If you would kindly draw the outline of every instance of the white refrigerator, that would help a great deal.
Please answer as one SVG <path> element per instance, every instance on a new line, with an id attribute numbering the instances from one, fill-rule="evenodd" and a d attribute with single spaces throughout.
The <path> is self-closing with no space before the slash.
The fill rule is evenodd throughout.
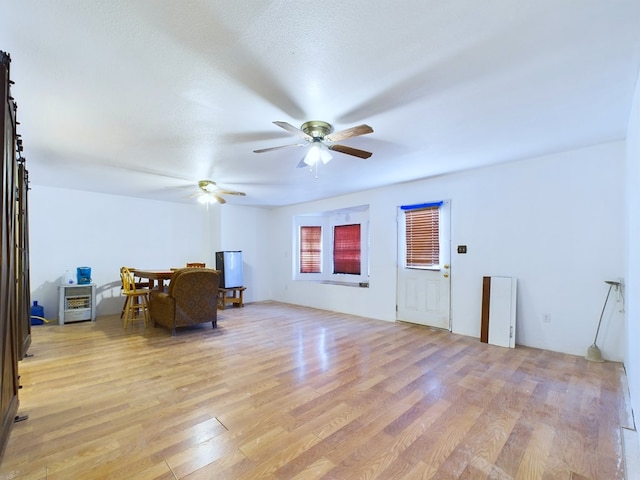
<path id="1" fill-rule="evenodd" d="M 220 271 L 220 281 L 219 286 L 222 288 L 234 288 L 243 286 L 243 276 L 242 251 L 220 251 L 216 253 L 216 269 Z"/>

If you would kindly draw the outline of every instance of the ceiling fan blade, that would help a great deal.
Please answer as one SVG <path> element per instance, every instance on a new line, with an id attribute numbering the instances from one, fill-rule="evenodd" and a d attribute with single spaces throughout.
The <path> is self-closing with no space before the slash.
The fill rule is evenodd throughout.
<path id="1" fill-rule="evenodd" d="M 245 196 L 247 195 L 243 192 L 235 191 L 223 190 L 219 190 L 215 192 L 220 195 L 230 195 Z"/>
<path id="2" fill-rule="evenodd" d="M 342 145 L 327 145 L 327 148 L 331 150 L 365 159 L 366 159 L 372 156 L 372 153 L 362 150 Z"/>
<path id="3" fill-rule="evenodd" d="M 313 140 L 313 137 L 309 135 L 300 129 L 286 122 L 280 121 L 274 121 L 273 123 L 278 126 L 292 133 L 300 136 L 310 141 Z"/>
<path id="4" fill-rule="evenodd" d="M 226 202 L 226 200 L 222 197 L 216 194 L 211 194 L 211 196 L 215 198 L 218 202 L 220 204 L 225 204 Z"/>
<path id="5" fill-rule="evenodd" d="M 364 124 L 357 126 L 336 132 L 326 136 L 323 140 L 332 141 L 340 141 L 344 139 L 367 134 L 372 133 L 373 129 L 369 125 Z"/>
<path id="6" fill-rule="evenodd" d="M 273 147 L 266 148 L 254 150 L 254 153 L 262 153 L 270 151 L 275 150 L 292 147 L 301 147 L 308 146 L 305 144 L 291 144 L 289 145 L 288 145 Z"/>

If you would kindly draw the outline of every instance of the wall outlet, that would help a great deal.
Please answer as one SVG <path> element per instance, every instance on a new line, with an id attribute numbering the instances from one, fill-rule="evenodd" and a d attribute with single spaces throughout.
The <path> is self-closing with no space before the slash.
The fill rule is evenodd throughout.
<path id="1" fill-rule="evenodd" d="M 543 322 L 546 323 L 551 323 L 551 318 L 549 313 L 545 313 L 544 315 L 543 313 Z"/>

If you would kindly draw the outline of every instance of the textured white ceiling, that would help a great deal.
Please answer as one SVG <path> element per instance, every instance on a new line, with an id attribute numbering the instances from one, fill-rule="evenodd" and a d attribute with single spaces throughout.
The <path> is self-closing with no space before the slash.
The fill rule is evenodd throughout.
<path id="1" fill-rule="evenodd" d="M 244 191 L 247 197 L 228 197 L 228 203 L 271 206 L 289 204 L 624 138 L 640 61 L 640 0 L 475 0 L 335 1 L 289 1 L 49 0 L 0 0 L 0 48 L 11 55 L 12 92 L 18 103 L 18 118 L 33 186 L 46 185 L 175 201 L 188 201 L 198 179 L 212 179 L 225 188 Z M 340 143 L 374 152 L 367 160 L 336 153 L 329 164 L 320 167 L 318 179 L 310 170 L 295 168 L 304 152 L 296 147 L 256 155 L 252 150 L 298 142 L 298 138 L 270 123 L 278 119 L 298 126 L 310 119 L 329 121 L 338 130 L 367 122 L 375 132 Z"/>

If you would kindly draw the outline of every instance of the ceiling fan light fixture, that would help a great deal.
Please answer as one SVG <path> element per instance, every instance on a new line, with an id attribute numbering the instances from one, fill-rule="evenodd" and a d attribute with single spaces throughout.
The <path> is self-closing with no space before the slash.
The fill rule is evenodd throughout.
<path id="1" fill-rule="evenodd" d="M 310 166 L 315 166 L 320 160 L 323 164 L 327 164 L 333 157 L 332 155 L 326 147 L 326 146 L 319 141 L 314 141 L 309 150 L 305 156 L 304 163 Z"/>
<path id="2" fill-rule="evenodd" d="M 323 164 L 327 164 L 333 157 L 333 156 L 326 147 L 326 146 L 321 147 L 320 158 L 323 163 Z"/>
<path id="3" fill-rule="evenodd" d="M 202 193 L 198 198 L 198 202 L 202 204 L 207 205 L 212 204 L 217 202 L 217 200 L 213 195 L 206 193 Z"/>

